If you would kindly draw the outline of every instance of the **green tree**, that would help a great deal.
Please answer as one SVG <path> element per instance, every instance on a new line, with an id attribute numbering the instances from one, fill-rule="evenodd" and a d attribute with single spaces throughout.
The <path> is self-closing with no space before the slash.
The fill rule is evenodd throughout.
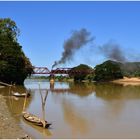
<path id="1" fill-rule="evenodd" d="M 17 84 L 23 84 L 25 78 L 32 73 L 33 69 L 31 64 L 29 60 L 25 55 L 20 45 L 17 41 L 17 37 L 19 33 L 19 29 L 17 27 L 15 22 L 8 18 L 4 19 L 0 19 L 0 81 L 6 82 L 9 83 L 13 82 Z"/>
<path id="2" fill-rule="evenodd" d="M 108 60 L 110 61 L 107 61 L 101 64 L 96 66 L 95 69 L 95 75 L 94 80 L 97 81 L 109 81 L 117 79 L 123 78 L 123 75 L 119 65 L 116 62 L 112 61 Z"/>
<path id="3" fill-rule="evenodd" d="M 85 79 L 87 75 L 92 73 L 93 71 L 93 69 L 87 65 L 83 64 L 81 64 L 77 66 L 72 68 L 70 72 L 69 71 L 69 76 L 74 78 L 74 81 L 81 81 Z"/>
<path id="4" fill-rule="evenodd" d="M 9 18 L 6 18 L 2 19 L 1 17 L 0 22 L 0 33 L 3 37 L 6 36 L 11 37 L 12 40 L 13 38 L 16 42 L 17 38 L 17 36 L 18 36 L 20 31 L 19 31 L 18 27 L 17 27 L 15 22 Z"/>
<path id="5" fill-rule="evenodd" d="M 94 80 L 94 75 L 95 77 L 94 73 L 95 72 L 92 73 L 87 75 L 84 79 L 90 81 L 90 82 Z"/>

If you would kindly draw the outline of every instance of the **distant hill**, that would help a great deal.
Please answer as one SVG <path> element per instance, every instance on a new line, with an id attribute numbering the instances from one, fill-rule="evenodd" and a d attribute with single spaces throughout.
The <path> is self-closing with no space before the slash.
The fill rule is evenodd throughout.
<path id="1" fill-rule="evenodd" d="M 110 60 L 107 60 L 114 64 L 120 65 L 118 66 L 120 67 L 122 72 L 124 76 L 131 76 L 129 77 L 134 76 L 140 76 L 140 62 L 128 62 L 122 63 Z"/>

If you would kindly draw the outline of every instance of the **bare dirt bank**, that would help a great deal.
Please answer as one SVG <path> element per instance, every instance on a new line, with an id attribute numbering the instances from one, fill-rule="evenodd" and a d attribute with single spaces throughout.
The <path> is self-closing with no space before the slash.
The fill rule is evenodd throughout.
<path id="1" fill-rule="evenodd" d="M 5 97 L 4 98 L 1 94 L 0 97 L 0 139 L 9 139 L 10 137 L 10 139 L 14 138 L 12 139 L 21 138 L 25 138 L 27 135 L 20 127 L 17 123 L 15 119 L 11 116 L 9 111 L 8 110 L 8 106 L 7 108 Z"/>
<path id="2" fill-rule="evenodd" d="M 131 78 L 125 77 L 122 79 L 120 79 L 112 81 L 114 83 L 116 83 L 126 85 L 140 85 L 140 78 L 134 77 Z"/>

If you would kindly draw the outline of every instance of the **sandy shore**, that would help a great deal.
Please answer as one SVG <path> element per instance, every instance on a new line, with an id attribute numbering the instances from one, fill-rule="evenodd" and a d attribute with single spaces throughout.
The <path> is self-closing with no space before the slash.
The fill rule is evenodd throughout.
<path id="1" fill-rule="evenodd" d="M 15 119 L 11 116 L 9 111 L 8 110 L 8 106 L 7 108 L 5 97 L 4 98 L 1 94 L 0 97 L 0 139 L 14 139 L 21 138 L 25 138 L 27 135 L 20 127 L 17 123 Z"/>
<path id="2" fill-rule="evenodd" d="M 120 79 L 112 81 L 114 83 L 116 83 L 126 85 L 140 85 L 140 78 L 133 77 L 131 78 L 125 77 L 122 79 Z"/>
<path id="3" fill-rule="evenodd" d="M 0 85 L 0 88 L 4 88 L 5 87 Z"/>

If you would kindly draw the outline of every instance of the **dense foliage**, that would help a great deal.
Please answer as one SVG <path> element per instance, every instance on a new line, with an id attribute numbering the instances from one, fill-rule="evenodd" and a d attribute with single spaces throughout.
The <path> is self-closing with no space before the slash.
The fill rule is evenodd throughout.
<path id="1" fill-rule="evenodd" d="M 131 77 L 139 77 L 140 75 L 140 62 L 127 62 L 119 64 L 124 76 Z"/>
<path id="2" fill-rule="evenodd" d="M 109 81 L 117 79 L 123 78 L 123 75 L 119 65 L 117 65 L 119 64 L 115 62 L 108 60 L 110 61 L 107 61 L 101 64 L 96 66 L 95 69 L 95 75 L 94 80 L 97 81 Z"/>
<path id="3" fill-rule="evenodd" d="M 91 73 L 92 75 L 93 69 L 87 65 L 83 64 L 81 64 L 77 66 L 72 68 L 70 74 L 69 73 L 70 77 L 73 77 L 74 79 L 74 81 L 81 81 L 87 79 L 85 78 L 89 76 L 90 78 L 89 73 Z"/>
<path id="4" fill-rule="evenodd" d="M 17 27 L 15 22 L 8 18 L 4 19 L 0 19 L 0 81 L 6 82 L 9 83 L 23 84 L 25 78 L 32 73 L 33 69 L 32 70 L 32 66 L 28 58 L 27 58 L 22 50 L 22 48 L 18 42 L 17 41 L 17 35 L 19 34 L 19 30 Z"/>

